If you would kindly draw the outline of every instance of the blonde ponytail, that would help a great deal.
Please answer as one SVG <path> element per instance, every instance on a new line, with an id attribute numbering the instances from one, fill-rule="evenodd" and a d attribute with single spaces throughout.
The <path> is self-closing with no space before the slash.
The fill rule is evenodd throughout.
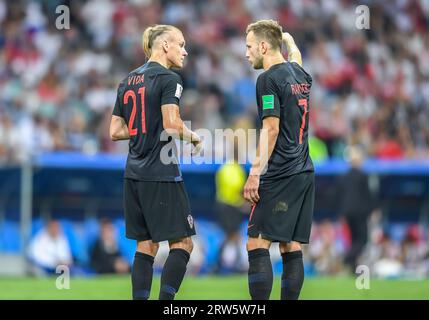
<path id="1" fill-rule="evenodd" d="M 152 47 L 154 42 L 157 37 L 165 33 L 174 29 L 178 30 L 180 30 L 175 27 L 170 25 L 154 25 L 145 29 L 145 30 L 143 34 L 143 49 L 147 58 L 151 58 L 150 57 L 152 53 Z"/>
<path id="2" fill-rule="evenodd" d="M 153 26 L 149 26 L 151 27 L 146 28 L 143 34 L 143 49 L 147 58 L 150 58 L 151 54 L 151 45 L 149 41 L 150 40 L 150 36 L 154 27 Z"/>

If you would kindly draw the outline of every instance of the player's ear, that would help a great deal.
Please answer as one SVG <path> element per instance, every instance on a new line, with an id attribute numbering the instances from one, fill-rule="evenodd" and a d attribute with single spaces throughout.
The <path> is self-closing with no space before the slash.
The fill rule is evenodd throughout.
<path id="1" fill-rule="evenodd" d="M 268 43 L 265 41 L 261 41 L 260 44 L 260 49 L 262 54 L 265 54 L 267 52 L 268 48 Z"/>
<path id="2" fill-rule="evenodd" d="M 167 52 L 169 47 L 168 42 L 167 40 L 163 40 L 162 45 L 163 48 L 165 52 Z"/>

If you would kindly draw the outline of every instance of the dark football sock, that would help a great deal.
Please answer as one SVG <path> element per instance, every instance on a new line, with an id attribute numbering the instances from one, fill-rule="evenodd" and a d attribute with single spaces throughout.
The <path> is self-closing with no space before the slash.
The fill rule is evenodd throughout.
<path id="1" fill-rule="evenodd" d="M 159 297 L 159 300 L 173 300 L 180 287 L 186 271 L 186 267 L 190 257 L 190 254 L 186 250 L 182 249 L 171 249 L 169 255 L 164 266 L 161 277 L 161 285 Z"/>
<path id="2" fill-rule="evenodd" d="M 281 284 L 281 300 L 297 300 L 300 294 L 304 279 L 304 268 L 302 255 L 302 251 L 294 251 L 282 254 L 283 266 L 283 270 Z"/>
<path id="3" fill-rule="evenodd" d="M 273 281 L 273 272 L 270 258 L 269 249 L 258 248 L 260 249 L 255 249 L 248 252 L 249 263 L 248 280 L 249 290 L 252 300 L 268 300 L 272 289 Z"/>
<path id="4" fill-rule="evenodd" d="M 153 267 L 154 257 L 140 252 L 136 252 L 134 258 L 131 277 L 132 277 L 132 291 L 134 300 L 147 300 L 149 297 L 151 288 L 153 272 Z"/>

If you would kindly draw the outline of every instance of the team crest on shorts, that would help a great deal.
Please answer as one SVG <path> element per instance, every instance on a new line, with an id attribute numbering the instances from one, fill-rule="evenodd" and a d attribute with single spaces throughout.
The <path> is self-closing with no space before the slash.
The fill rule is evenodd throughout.
<path id="1" fill-rule="evenodd" d="M 187 217 L 188 223 L 191 229 L 192 229 L 194 224 L 193 217 L 189 214 Z"/>
<path id="2" fill-rule="evenodd" d="M 283 212 L 287 212 L 288 208 L 288 204 L 286 202 L 280 201 L 280 203 L 279 201 L 273 211 L 276 213 Z"/>

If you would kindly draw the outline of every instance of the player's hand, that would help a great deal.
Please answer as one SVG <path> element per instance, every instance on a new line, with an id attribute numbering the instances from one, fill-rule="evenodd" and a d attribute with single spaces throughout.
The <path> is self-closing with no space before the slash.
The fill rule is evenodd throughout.
<path id="1" fill-rule="evenodd" d="M 203 143 L 202 139 L 198 138 L 198 140 L 194 141 L 192 141 L 193 148 L 190 155 L 195 156 L 201 155 L 200 154 L 203 149 Z"/>
<path id="2" fill-rule="evenodd" d="M 282 39 L 286 44 L 290 44 L 294 43 L 294 40 L 291 34 L 287 32 L 284 32 L 282 35 Z"/>
<path id="3" fill-rule="evenodd" d="M 259 187 L 260 179 L 258 175 L 249 175 L 249 176 L 246 183 L 244 187 L 244 198 L 252 204 L 252 205 L 257 203 L 260 200 L 258 192 Z"/>

